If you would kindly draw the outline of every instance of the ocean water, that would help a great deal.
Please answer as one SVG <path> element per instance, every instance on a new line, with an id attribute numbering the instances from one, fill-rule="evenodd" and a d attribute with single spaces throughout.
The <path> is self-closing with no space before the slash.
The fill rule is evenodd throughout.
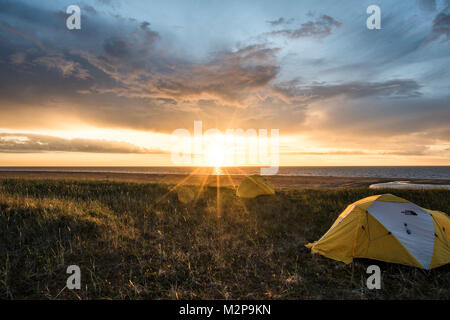
<path id="1" fill-rule="evenodd" d="M 348 167 L 280 167 L 277 175 L 294 176 L 319 176 L 342 177 L 358 177 L 381 178 L 408 179 L 450 179 L 450 166 L 382 166 L 360 167 L 362 166 Z M 165 174 L 230 174 L 239 175 L 260 174 L 260 167 L 238 167 L 216 168 L 175 167 L 0 167 L 0 171 L 35 171 L 68 172 L 90 172 L 113 173 Z"/>
<path id="2" fill-rule="evenodd" d="M 450 190 L 450 185 L 442 184 L 413 184 L 403 181 L 393 181 L 395 182 L 379 183 L 370 185 L 369 188 L 374 189 L 386 188 L 401 189 L 437 189 L 435 188 L 441 189 L 445 189 Z"/>

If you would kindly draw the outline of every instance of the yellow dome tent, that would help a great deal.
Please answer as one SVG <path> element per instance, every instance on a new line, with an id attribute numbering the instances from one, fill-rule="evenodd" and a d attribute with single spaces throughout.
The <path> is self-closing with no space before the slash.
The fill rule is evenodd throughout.
<path id="1" fill-rule="evenodd" d="M 417 267 L 423 269 L 432 269 L 450 263 L 450 219 L 445 213 L 422 208 L 417 205 L 399 197 L 389 194 L 384 194 L 364 198 L 348 206 L 340 215 L 328 231 L 317 241 L 306 245 L 314 253 L 318 253 L 326 257 L 349 264 L 354 258 L 365 258 Z"/>
<path id="2" fill-rule="evenodd" d="M 242 198 L 252 198 L 256 197 L 260 195 L 271 195 L 275 194 L 274 187 L 270 181 L 259 175 L 252 175 L 247 177 L 242 181 L 237 190 L 237 195 Z"/>

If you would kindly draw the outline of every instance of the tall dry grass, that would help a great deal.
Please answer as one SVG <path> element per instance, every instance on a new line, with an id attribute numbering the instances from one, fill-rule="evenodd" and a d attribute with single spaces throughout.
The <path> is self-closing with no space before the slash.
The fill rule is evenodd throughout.
<path id="1" fill-rule="evenodd" d="M 427 273 L 411 267 L 364 260 L 355 261 L 353 275 L 351 266 L 311 254 L 304 244 L 318 239 L 330 226 L 337 216 L 349 203 L 374 194 L 389 192 L 408 199 L 423 207 L 450 212 L 450 190 L 371 190 L 366 188 L 330 190 L 290 190 L 279 192 L 274 196 L 243 200 L 236 197 L 233 189 L 219 188 L 219 205 L 216 188 L 206 188 L 194 202 L 186 204 L 179 202 L 176 193 L 168 185 L 96 181 L 4 179 L 0 183 L 0 298 L 15 299 L 289 299 L 450 299 L 450 266 L 444 266 Z M 382 289 L 371 291 L 365 287 L 367 265 L 377 263 L 382 268 Z M 82 290 L 65 290 L 67 265 L 78 264 L 82 273 Z M 200 187 L 191 186 L 196 194 Z"/>

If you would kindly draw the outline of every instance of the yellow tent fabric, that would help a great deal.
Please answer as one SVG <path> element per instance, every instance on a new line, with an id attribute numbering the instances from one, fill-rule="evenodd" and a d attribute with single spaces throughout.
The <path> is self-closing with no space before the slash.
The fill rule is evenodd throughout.
<path id="1" fill-rule="evenodd" d="M 252 175 L 247 177 L 242 181 L 237 190 L 237 195 L 242 198 L 252 198 L 256 197 L 260 195 L 271 195 L 275 194 L 274 185 L 273 187 L 272 183 L 265 178 L 259 175 Z"/>
<path id="2" fill-rule="evenodd" d="M 348 206 L 339 216 L 328 231 L 317 241 L 306 245 L 313 253 L 317 253 L 329 258 L 348 263 L 352 262 L 354 258 L 366 258 L 417 267 L 424 269 L 432 269 L 450 263 L 450 219 L 445 213 L 422 208 L 406 200 L 390 194 L 383 194 L 362 199 Z"/>

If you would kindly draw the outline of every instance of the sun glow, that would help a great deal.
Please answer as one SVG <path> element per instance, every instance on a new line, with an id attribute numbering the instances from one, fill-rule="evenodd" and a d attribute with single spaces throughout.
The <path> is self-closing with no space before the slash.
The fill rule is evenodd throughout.
<path id="1" fill-rule="evenodd" d="M 225 160 L 225 151 L 222 145 L 214 145 L 210 144 L 212 145 L 207 146 L 203 153 L 204 157 L 204 165 L 209 166 L 216 167 L 221 167 L 226 165 Z"/>
<path id="2" fill-rule="evenodd" d="M 0 128 L 0 133 L 5 133 L 0 138 L 0 143 L 9 146 L 19 146 L 28 152 L 12 152 L 2 153 L 0 160 L 0 166 L 187 166 L 210 167 L 217 171 L 221 168 L 243 166 L 270 166 L 270 159 L 273 152 L 268 148 L 264 138 L 257 136 L 249 136 L 234 134 L 214 134 L 197 137 L 191 133 L 183 139 L 175 139 L 173 134 L 113 128 L 102 128 L 84 125 L 69 126 L 65 129 L 50 129 L 40 130 Z M 401 156 L 391 155 L 386 155 L 384 151 L 374 146 L 373 150 L 346 149 L 324 145 L 300 135 L 284 135 L 279 137 L 279 143 L 280 166 L 321 166 L 354 165 L 356 160 L 359 165 L 375 165 L 381 161 L 386 165 L 397 165 Z M 109 153 L 106 147 L 103 152 L 64 151 L 40 149 L 36 151 L 28 150 L 22 146 L 33 142 L 40 144 L 39 138 L 31 135 L 38 135 L 61 138 L 68 141 L 58 141 L 56 148 L 60 144 L 66 143 L 70 145 L 72 139 L 85 139 L 87 145 L 90 140 L 97 140 L 95 145 L 102 146 L 101 140 L 106 142 L 124 142 L 145 149 L 138 153 L 128 152 L 117 152 Z M 438 157 L 448 150 L 448 144 L 432 145 L 428 148 L 436 155 L 402 157 L 410 165 L 448 165 L 448 158 Z M 183 147 L 181 151 L 187 154 L 187 161 L 179 163 L 175 162 L 172 157 L 177 143 Z M 260 151 L 267 149 L 269 157 L 261 157 Z M 43 144 L 53 139 L 44 139 Z"/>

